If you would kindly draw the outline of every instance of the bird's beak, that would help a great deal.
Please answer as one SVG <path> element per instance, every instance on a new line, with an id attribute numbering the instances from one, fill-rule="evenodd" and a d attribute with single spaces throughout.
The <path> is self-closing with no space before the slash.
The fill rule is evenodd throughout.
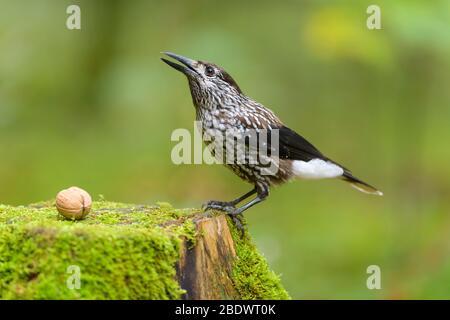
<path id="1" fill-rule="evenodd" d="M 195 68 L 198 64 L 198 62 L 194 60 L 185 57 L 169 52 L 161 52 L 164 54 L 182 63 L 183 65 L 178 64 L 166 59 L 162 58 L 160 59 L 164 62 L 175 69 L 187 75 L 192 74 L 198 74 L 198 73 Z"/>

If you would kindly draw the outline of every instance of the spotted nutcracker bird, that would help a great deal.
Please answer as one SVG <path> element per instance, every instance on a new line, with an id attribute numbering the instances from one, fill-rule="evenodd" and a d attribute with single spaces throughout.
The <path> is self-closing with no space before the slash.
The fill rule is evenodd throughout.
<path id="1" fill-rule="evenodd" d="M 220 132 L 231 129 L 240 132 L 255 130 L 278 130 L 278 146 L 277 171 L 273 174 L 264 174 L 262 165 L 246 163 L 224 163 L 238 176 L 254 185 L 253 189 L 237 199 L 230 201 L 209 201 L 204 205 L 204 209 L 217 209 L 225 212 L 232 216 L 238 227 L 242 227 L 238 218 L 243 211 L 268 198 L 270 186 L 281 184 L 294 178 L 309 179 L 337 178 L 348 182 L 356 189 L 369 194 L 382 195 L 381 191 L 353 176 L 349 170 L 330 159 L 304 138 L 283 124 L 279 118 L 269 109 L 244 94 L 234 80 L 223 68 L 211 63 L 193 60 L 170 52 L 163 52 L 168 56 L 181 63 L 181 64 L 162 58 L 165 63 L 184 74 L 187 78 L 196 112 L 196 118 L 201 124 L 201 128 L 204 134 L 209 131 Z M 254 199 L 239 207 L 236 205 L 255 194 L 257 195 Z"/>

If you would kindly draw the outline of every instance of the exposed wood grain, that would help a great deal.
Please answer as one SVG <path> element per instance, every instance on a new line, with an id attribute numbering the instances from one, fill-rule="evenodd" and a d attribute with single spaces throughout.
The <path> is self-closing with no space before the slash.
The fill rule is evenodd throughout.
<path id="1" fill-rule="evenodd" d="M 231 274 L 233 261 L 237 258 L 234 244 L 225 215 L 213 217 L 203 217 L 194 221 L 198 232 L 198 236 L 194 247 L 189 248 L 189 244 L 185 241 L 181 249 L 181 256 L 177 270 L 177 274 L 178 280 L 181 286 L 186 292 L 182 299 L 234 299 L 239 297 L 234 287 Z"/>

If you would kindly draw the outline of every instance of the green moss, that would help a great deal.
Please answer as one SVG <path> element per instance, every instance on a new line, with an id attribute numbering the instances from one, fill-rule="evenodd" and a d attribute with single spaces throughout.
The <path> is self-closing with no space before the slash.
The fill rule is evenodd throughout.
<path id="1" fill-rule="evenodd" d="M 179 258 L 179 251 L 182 236 L 194 240 L 194 225 L 188 218 L 199 212 L 191 209 L 177 210 L 166 204 L 162 206 L 136 206 L 101 201 L 93 204 L 93 212 L 82 221 L 69 221 L 58 215 L 52 203 L 41 203 L 26 207 L 13 207 L 0 205 L 0 298 L 6 299 L 178 299 L 183 292 L 175 279 L 175 265 Z M 68 273 L 69 266 L 80 267 L 81 283 L 80 289 L 68 289 L 67 282 L 73 273 Z"/>
<path id="2" fill-rule="evenodd" d="M 236 246 L 237 259 L 234 264 L 233 269 L 233 280 L 238 291 L 242 299 L 257 299 L 261 300 L 272 299 L 290 299 L 289 295 L 281 284 L 280 278 L 269 268 L 266 260 L 258 251 L 247 235 L 243 238 L 229 218 L 229 224 L 232 231 L 232 235 Z"/>
<path id="3" fill-rule="evenodd" d="M 183 292 L 176 279 L 176 265 L 180 257 L 180 249 L 183 239 L 187 239 L 190 246 L 194 246 L 197 237 L 194 223 L 192 218 L 201 212 L 197 209 L 176 209 L 167 203 L 158 203 L 154 206 L 146 205 L 132 205 L 102 201 L 93 203 L 92 211 L 84 220 L 78 221 L 67 220 L 58 214 L 52 202 L 44 202 L 27 206 L 15 207 L 0 205 L 0 299 L 179 299 Z M 258 252 L 249 239 L 241 239 L 233 225 L 230 224 L 236 244 L 237 258 L 233 271 L 233 280 L 239 293 L 243 299 L 289 299 L 288 295 L 281 285 L 279 279 L 269 268 L 265 260 Z M 73 284 L 73 271 L 70 266 L 80 269 L 80 289 L 70 289 L 67 284 Z"/>

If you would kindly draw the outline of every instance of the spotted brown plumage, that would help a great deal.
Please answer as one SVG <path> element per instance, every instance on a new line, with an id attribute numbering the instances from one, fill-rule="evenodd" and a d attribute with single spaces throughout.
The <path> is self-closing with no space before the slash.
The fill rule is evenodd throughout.
<path id="1" fill-rule="evenodd" d="M 240 177 L 254 185 L 253 189 L 244 195 L 232 201 L 210 201 L 205 204 L 205 209 L 217 209 L 225 211 L 233 217 L 235 222 L 240 226 L 237 216 L 250 207 L 268 198 L 270 186 L 283 183 L 293 178 L 309 179 L 338 178 L 349 182 L 360 191 L 373 194 L 382 195 L 380 191 L 355 177 L 348 169 L 328 158 L 313 145 L 293 130 L 285 126 L 279 118 L 269 109 L 244 94 L 234 79 L 227 72 L 217 65 L 207 62 L 194 60 L 169 52 L 164 53 L 180 63 L 161 58 L 164 62 L 186 75 L 196 112 L 196 120 L 199 121 L 205 142 L 216 157 L 220 154 L 225 154 L 231 149 L 244 152 L 246 161 L 239 161 L 235 159 L 229 163 L 223 163 Z M 220 137 L 226 136 L 230 131 L 239 138 L 244 137 L 240 143 L 225 143 L 219 147 L 211 142 Z M 259 148 L 252 148 L 252 144 L 244 139 L 248 136 L 250 140 L 252 136 L 258 141 L 264 141 L 270 153 L 265 153 Z M 255 151 L 257 156 L 257 161 L 252 162 L 247 154 L 250 150 Z M 254 199 L 239 207 L 236 205 L 255 194 Z M 277 168 L 272 174 L 267 174 L 267 168 L 271 165 Z M 277 140 L 272 142 L 274 132 Z"/>

